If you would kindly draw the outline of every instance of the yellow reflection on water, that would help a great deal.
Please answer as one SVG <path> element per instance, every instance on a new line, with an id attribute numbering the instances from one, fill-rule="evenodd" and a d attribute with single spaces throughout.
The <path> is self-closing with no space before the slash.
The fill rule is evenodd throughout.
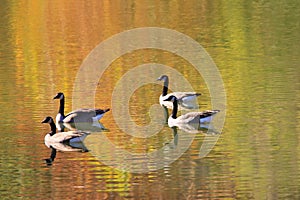
<path id="1" fill-rule="evenodd" d="M 177 161 L 168 168 L 142 176 L 118 172 L 105 166 L 87 162 L 92 156 L 86 153 L 83 157 L 83 166 L 70 167 L 70 159 L 59 159 L 53 170 L 48 170 L 45 176 L 37 177 L 35 181 L 23 183 L 23 188 L 34 191 L 39 178 L 48 183 L 65 187 L 54 177 L 72 178 L 64 167 L 68 166 L 71 172 L 82 171 L 81 177 L 93 182 L 94 174 L 89 174 L 88 166 L 95 166 L 97 182 L 102 178 L 107 186 L 96 190 L 108 192 L 118 192 L 129 191 L 139 196 L 141 187 L 148 194 L 154 193 L 158 197 L 179 197 L 254 198 L 258 199 L 268 197 L 276 199 L 292 194 L 291 198 L 298 196 L 299 176 L 299 101 L 299 5 L 298 1 L 280 2 L 263 1 L 247 2 L 228 1 L 218 2 L 193 0 L 188 2 L 172 1 L 156 1 L 151 3 L 143 1 L 96 1 L 82 2 L 56 1 L 7 1 L 3 3 L 1 22 L 1 64 L 0 83 L 2 117 L 5 137 L 10 134 L 19 144 L 32 147 L 34 152 L 45 153 L 40 149 L 44 135 L 49 129 L 40 125 L 40 121 L 47 115 L 55 116 L 59 104 L 51 99 L 59 90 L 66 94 L 66 113 L 72 109 L 72 93 L 74 80 L 81 63 L 91 50 L 102 41 L 117 33 L 137 27 L 156 26 L 174 29 L 187 34 L 205 47 L 219 68 L 223 78 L 227 94 L 227 117 L 223 134 L 208 158 L 198 161 L 197 156 L 203 136 L 198 135 L 188 151 Z M 95 99 L 96 107 L 107 108 L 111 107 L 112 92 L 118 80 L 132 68 L 145 63 L 155 62 L 167 65 L 179 71 L 190 80 L 195 90 L 204 94 L 199 100 L 202 109 L 211 109 L 210 96 L 203 80 L 188 62 L 171 53 L 149 49 L 128 53 L 114 61 L 100 79 Z M 121 148 L 138 152 L 153 152 L 172 139 L 171 131 L 164 130 L 149 140 L 135 138 L 124 133 L 116 124 L 110 111 L 101 121 L 108 128 L 107 137 Z M 150 123 L 149 107 L 158 100 L 162 85 L 146 85 L 135 92 L 130 101 L 132 120 L 141 126 Z M 8 146 L 6 166 L 16 166 L 21 169 L 32 158 L 14 146 Z M 17 155 L 21 155 L 17 166 L 10 158 Z M 53 196 L 60 198 L 65 192 L 59 191 Z M 27 172 L 19 180 L 28 180 Z M 59 154 L 64 158 L 69 158 L 74 155 Z M 89 189 L 95 185 L 87 181 Z M 136 188 L 132 189 L 132 184 L 137 184 Z M 10 182 L 4 178 L 1 182 Z"/>

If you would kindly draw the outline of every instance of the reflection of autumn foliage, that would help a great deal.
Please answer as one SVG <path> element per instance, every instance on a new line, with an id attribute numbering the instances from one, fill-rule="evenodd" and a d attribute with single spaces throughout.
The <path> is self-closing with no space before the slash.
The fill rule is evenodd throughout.
<path id="1" fill-rule="evenodd" d="M 15 181 L 13 186 L 3 184 L 4 190 L 10 191 L 16 195 L 41 198 L 58 198 L 75 196 L 79 199 L 118 199 L 124 197 L 140 199 L 190 199 L 201 198 L 276 199 L 280 197 L 299 197 L 299 119 L 299 45 L 299 5 L 295 3 L 256 1 L 197 1 L 156 1 L 150 5 L 142 1 L 56 1 L 7 1 L 1 5 L 1 14 L 7 12 L 6 17 L 0 17 L 0 57 L 0 82 L 1 123 L 6 138 L 18 147 L 1 144 L 1 148 L 5 147 L 1 163 L 3 169 L 15 169 L 8 172 L 11 177 L 1 176 L 1 183 Z M 48 155 L 42 141 L 47 130 L 38 125 L 45 115 L 55 116 L 58 106 L 51 98 L 60 90 L 66 94 L 66 113 L 72 109 L 72 96 L 73 82 L 80 64 L 92 49 L 102 41 L 115 34 L 125 30 L 147 26 L 156 26 L 174 29 L 188 35 L 200 43 L 210 54 L 219 68 L 223 78 L 227 94 L 228 110 L 224 132 L 217 144 L 207 158 L 198 160 L 198 155 L 203 136 L 198 135 L 187 152 L 177 161 L 161 170 L 145 174 L 132 174 L 118 171 L 103 165 L 93 158 L 90 153 L 78 154 L 59 153 L 51 169 L 40 167 L 40 154 Z M 96 107 L 106 108 L 111 107 L 111 95 L 115 85 L 122 75 L 138 65 L 152 62 L 174 67 L 190 80 L 195 90 L 204 94 L 199 98 L 201 109 L 210 109 L 210 96 L 204 82 L 186 60 L 170 53 L 152 49 L 145 49 L 126 54 L 113 62 L 99 81 L 96 96 Z M 114 122 L 112 114 L 108 113 L 101 122 L 110 130 L 106 136 L 122 148 L 138 152 L 153 151 L 172 139 L 172 134 L 165 130 L 150 139 L 139 139 L 123 133 Z M 132 119 L 140 126 L 149 123 L 148 107 L 157 102 L 162 87 L 158 85 L 147 85 L 137 89 L 130 102 Z"/>

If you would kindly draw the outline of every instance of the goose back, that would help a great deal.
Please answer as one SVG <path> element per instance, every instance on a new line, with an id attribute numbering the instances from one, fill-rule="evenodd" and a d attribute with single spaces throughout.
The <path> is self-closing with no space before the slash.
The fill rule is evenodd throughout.
<path id="1" fill-rule="evenodd" d="M 58 129 L 61 130 L 60 124 L 58 123 L 65 123 L 84 122 L 91 122 L 100 120 L 106 112 L 107 112 L 111 109 L 79 109 L 72 111 L 69 113 L 65 115 L 64 112 L 65 95 L 61 92 L 60 92 L 52 99 L 60 99 L 60 102 L 59 111 L 56 117 L 56 124 Z"/>
<path id="2" fill-rule="evenodd" d="M 106 112 L 107 112 L 111 109 L 103 109 L 105 110 L 99 109 L 77 109 L 67 114 L 63 120 L 64 123 L 72 123 L 77 122 L 81 123 L 84 122 L 92 123 L 92 122 L 100 120 Z"/>

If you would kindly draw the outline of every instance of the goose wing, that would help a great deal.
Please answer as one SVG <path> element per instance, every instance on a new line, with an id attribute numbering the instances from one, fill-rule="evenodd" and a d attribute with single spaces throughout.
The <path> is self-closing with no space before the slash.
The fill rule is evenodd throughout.
<path id="1" fill-rule="evenodd" d="M 176 96 L 177 99 L 183 101 L 187 101 L 195 99 L 196 97 L 201 95 L 200 93 L 192 92 L 174 92 L 167 95 L 172 95 Z"/>
<path id="2" fill-rule="evenodd" d="M 208 110 L 201 112 L 200 117 L 201 118 L 205 118 L 213 115 L 221 111 L 219 110 Z"/>
<path id="3" fill-rule="evenodd" d="M 93 117 L 95 117 L 98 115 L 102 115 L 110 110 L 111 109 L 103 109 L 105 110 L 99 109 L 77 109 L 67 114 L 64 119 L 63 122 L 67 123 L 71 123 L 75 121 L 76 122 L 91 122 L 93 121 Z"/>
<path id="4" fill-rule="evenodd" d="M 206 118 L 210 117 L 215 114 L 221 111 L 217 110 L 206 110 L 208 111 L 198 112 L 190 112 L 185 114 L 178 117 L 177 120 L 183 123 L 199 123 L 200 120 Z"/>
<path id="5" fill-rule="evenodd" d="M 98 115 L 99 114 L 103 114 L 109 111 L 111 109 L 107 108 L 109 109 L 94 109 L 87 108 L 83 109 L 78 109 L 71 112 L 70 113 L 86 114 L 94 114 Z"/>
<path id="6" fill-rule="evenodd" d="M 200 119 L 201 112 L 191 112 L 187 113 L 178 117 L 177 116 L 177 121 L 183 123 L 199 123 L 199 119 Z"/>

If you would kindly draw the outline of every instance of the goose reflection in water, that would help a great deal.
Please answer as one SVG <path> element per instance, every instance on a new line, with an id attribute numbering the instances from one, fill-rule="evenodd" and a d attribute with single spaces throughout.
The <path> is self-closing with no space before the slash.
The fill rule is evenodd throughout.
<path id="1" fill-rule="evenodd" d="M 170 142 L 165 143 L 165 145 L 169 145 L 169 148 L 172 149 L 176 149 L 177 145 L 178 147 L 179 135 L 181 133 L 197 134 L 200 133 L 209 136 L 215 136 L 220 134 L 219 132 L 214 129 L 211 125 L 207 124 L 204 125 L 204 124 L 200 126 L 201 125 L 191 124 L 187 124 L 180 126 L 174 126 L 169 128 L 172 129 L 173 136 L 173 140 Z M 180 133 L 178 133 L 178 130 L 180 130 Z"/>
<path id="2" fill-rule="evenodd" d="M 184 132 L 189 133 L 195 134 L 197 133 L 201 133 L 207 135 L 216 135 L 221 134 L 212 127 L 214 126 L 208 123 L 206 124 L 202 124 L 190 123 L 188 124 L 178 124 L 175 126 L 173 127 L 176 127 Z"/>
<path id="3" fill-rule="evenodd" d="M 52 165 L 53 162 L 56 157 L 57 151 L 64 152 L 87 152 L 89 151 L 85 146 L 83 142 L 79 142 L 75 143 L 69 143 L 71 144 L 63 143 L 52 143 L 49 147 L 51 150 L 50 157 L 45 159 L 46 164 L 48 165 Z"/>
<path id="4" fill-rule="evenodd" d="M 87 123 L 81 122 L 83 123 L 63 123 L 62 122 L 61 127 L 66 128 L 73 131 L 78 130 L 92 132 L 97 132 L 108 131 L 108 130 L 102 123 L 98 122 L 91 122 L 93 123 L 85 122 Z"/>
<path id="5" fill-rule="evenodd" d="M 54 160 L 56 157 L 57 150 L 51 146 L 51 148 L 50 146 L 51 150 L 50 157 L 46 159 L 45 160 L 45 161 L 48 166 L 53 164 L 51 163 L 55 161 Z"/>
<path id="6" fill-rule="evenodd" d="M 176 149 L 176 148 L 178 144 L 178 138 L 177 127 L 171 127 L 173 135 L 173 140 L 171 142 L 167 142 L 163 144 L 166 145 L 168 146 L 168 149 Z"/>
<path id="7" fill-rule="evenodd" d="M 88 152 L 88 150 L 85 146 L 83 142 L 86 137 L 91 133 L 87 132 L 79 131 L 74 131 L 60 132 L 56 133 L 56 126 L 54 122 L 52 117 L 47 117 L 41 122 L 43 123 L 47 123 L 49 124 L 51 128 L 51 132 L 45 135 L 44 141 L 45 145 L 49 148 L 51 148 L 51 153 L 50 158 L 46 159 L 45 160 L 47 165 L 51 165 L 51 164 L 54 160 L 56 156 L 56 151 L 69 152 L 79 151 L 84 152 Z"/>

